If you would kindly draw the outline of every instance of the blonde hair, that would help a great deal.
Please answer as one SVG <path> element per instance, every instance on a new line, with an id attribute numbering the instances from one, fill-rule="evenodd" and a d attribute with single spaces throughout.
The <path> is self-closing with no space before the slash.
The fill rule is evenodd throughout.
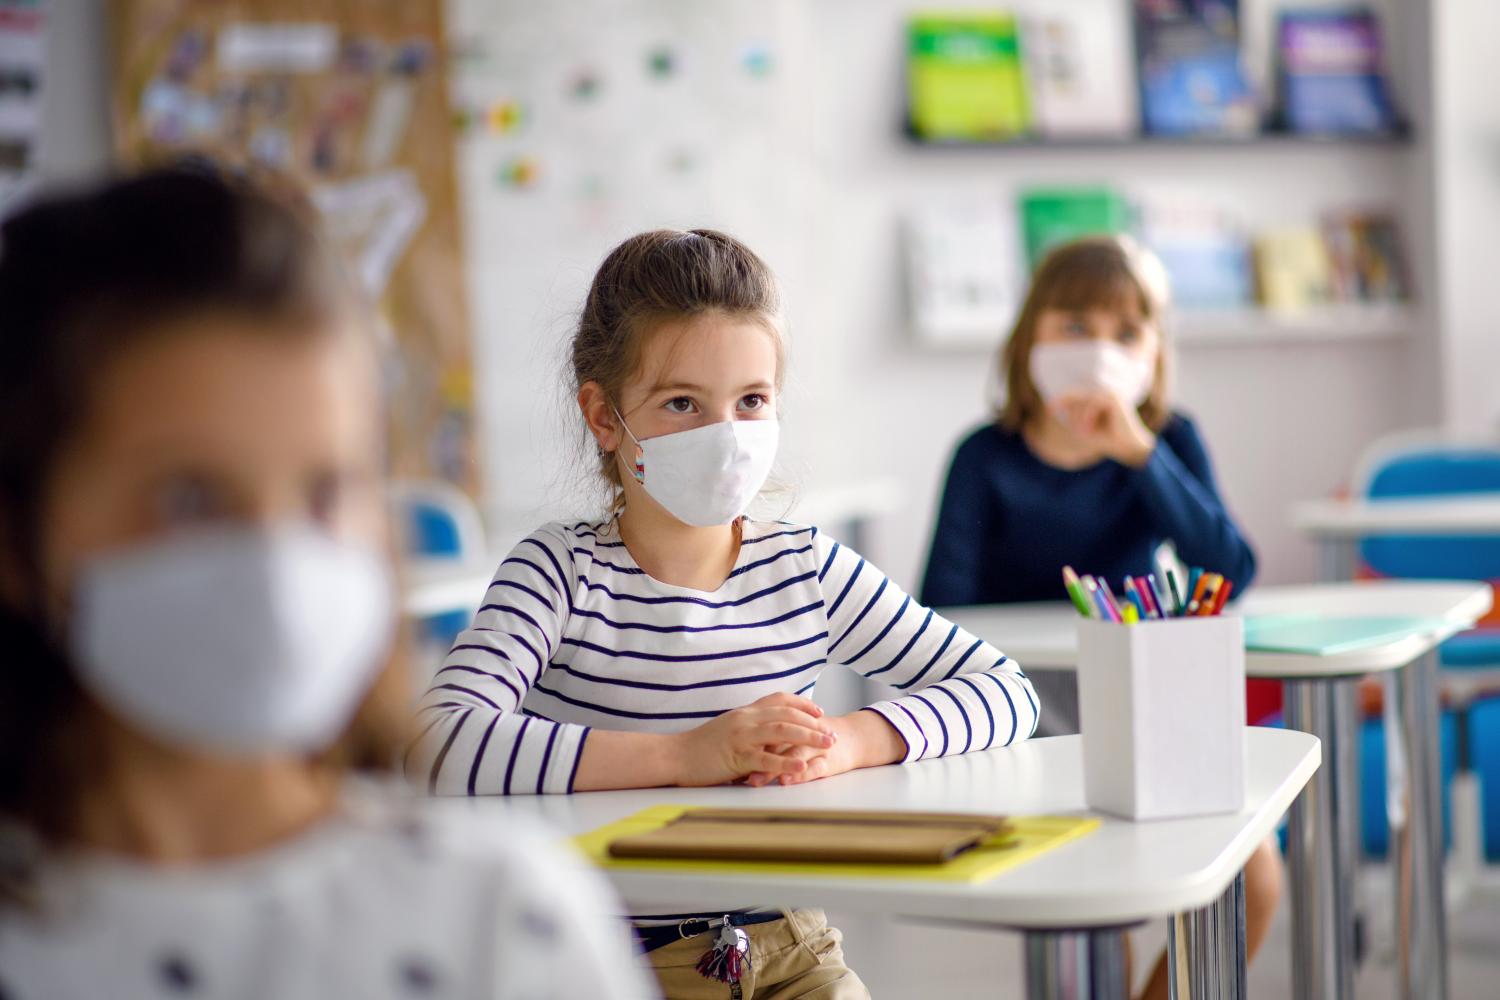
<path id="1" fill-rule="evenodd" d="M 722 232 L 704 229 L 686 231 L 661 229 L 641 233 L 622 242 L 605 258 L 592 282 L 571 344 L 572 387 L 576 394 L 588 382 L 598 383 L 611 405 L 620 408 L 622 389 L 640 370 L 648 337 L 664 322 L 716 312 L 762 321 L 774 340 L 777 355 L 776 388 L 781 389 L 785 351 L 778 320 L 780 302 L 775 277 L 766 263 L 743 243 Z M 619 469 L 612 453 L 599 453 L 599 472 L 616 490 L 613 506 L 617 511 L 623 502 Z"/>
<path id="2" fill-rule="evenodd" d="M 1045 408 L 1030 373 L 1030 359 L 1041 314 L 1048 309 L 1083 310 L 1098 308 L 1118 309 L 1133 300 L 1146 320 L 1152 322 L 1163 337 L 1162 320 L 1169 302 L 1169 287 L 1164 266 L 1156 255 L 1127 236 L 1086 236 L 1050 249 L 1035 271 L 1028 294 L 1011 333 L 998 353 L 999 375 L 1006 394 L 994 413 L 998 423 L 1008 430 L 1019 431 Z M 1151 391 L 1137 409 L 1144 423 L 1154 431 L 1161 431 L 1171 416 L 1168 398 L 1168 355 L 1164 341 L 1157 360 Z"/>

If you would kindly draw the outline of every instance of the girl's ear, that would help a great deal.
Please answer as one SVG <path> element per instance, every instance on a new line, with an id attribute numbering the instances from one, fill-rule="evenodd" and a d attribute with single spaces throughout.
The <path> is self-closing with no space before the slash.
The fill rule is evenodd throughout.
<path id="1" fill-rule="evenodd" d="M 605 391 L 597 382 L 588 381 L 580 389 L 576 398 L 583 418 L 601 451 L 612 454 L 619 447 L 622 434 L 617 417 Z"/>

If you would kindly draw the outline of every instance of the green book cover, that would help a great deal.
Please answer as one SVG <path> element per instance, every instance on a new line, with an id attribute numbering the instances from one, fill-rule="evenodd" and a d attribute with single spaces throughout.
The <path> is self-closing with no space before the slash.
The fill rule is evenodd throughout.
<path id="1" fill-rule="evenodd" d="M 1130 226 L 1129 204 L 1119 193 L 1106 188 L 1084 187 L 1025 191 L 1020 200 L 1024 242 L 1029 266 L 1034 269 L 1048 249 L 1055 245 L 1084 236 L 1127 232 Z"/>
<path id="2" fill-rule="evenodd" d="M 1253 652 L 1311 655 L 1334 655 L 1401 640 L 1410 636 L 1442 631 L 1450 627 L 1443 620 L 1408 616 L 1335 617 L 1308 615 L 1248 616 L 1243 623 L 1246 649 Z"/>
<path id="3" fill-rule="evenodd" d="M 1029 130 L 1031 120 L 1016 17 L 1002 13 L 916 15 L 908 23 L 908 72 L 910 119 L 914 133 L 923 138 L 941 140 L 968 140 L 1005 139 Z"/>

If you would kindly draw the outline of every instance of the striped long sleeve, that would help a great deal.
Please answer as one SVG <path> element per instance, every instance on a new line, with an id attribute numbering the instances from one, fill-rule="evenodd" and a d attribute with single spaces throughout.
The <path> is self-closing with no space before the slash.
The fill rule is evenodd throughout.
<path id="1" fill-rule="evenodd" d="M 499 567 L 470 628 L 460 634 L 418 708 L 418 734 L 407 760 L 408 774 L 434 794 L 479 795 L 570 791 L 590 727 L 553 721 L 522 710 L 523 699 L 549 663 L 562 638 L 573 603 L 574 562 L 570 542 L 562 526 L 548 525 L 521 542 Z"/>
<path id="2" fill-rule="evenodd" d="M 816 538 L 829 633 L 828 658 L 910 694 L 869 706 L 900 732 L 908 747 L 905 762 L 1007 745 L 1027 739 L 1035 730 L 1039 712 L 1034 690 L 1023 672 L 1002 653 L 917 602 L 854 551 L 820 534 Z"/>

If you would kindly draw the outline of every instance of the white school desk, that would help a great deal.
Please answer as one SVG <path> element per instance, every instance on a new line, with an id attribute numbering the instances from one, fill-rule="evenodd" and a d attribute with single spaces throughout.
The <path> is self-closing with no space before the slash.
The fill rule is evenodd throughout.
<path id="1" fill-rule="evenodd" d="M 1446 998 L 1446 941 L 1442 893 L 1441 774 L 1437 722 L 1437 646 L 1450 635 L 1469 627 L 1492 607 L 1490 586 L 1468 582 L 1376 581 L 1254 589 L 1231 607 L 1231 614 L 1319 613 L 1331 616 L 1417 616 L 1446 622 L 1442 629 L 1328 657 L 1246 652 L 1247 675 L 1284 680 L 1286 725 L 1318 736 L 1324 743 L 1324 766 L 1290 814 L 1289 861 L 1293 929 L 1294 995 L 1302 1000 L 1349 996 L 1352 991 L 1356 916 L 1353 895 L 1359 838 L 1356 682 L 1364 674 L 1388 671 L 1396 676 L 1387 700 L 1392 868 L 1397 882 L 1395 898 L 1408 904 L 1396 913 L 1399 995 L 1408 998 Z M 1077 664 L 1076 610 L 1061 602 L 947 609 L 949 618 L 989 641 L 1026 667 L 1070 669 Z"/>
<path id="2" fill-rule="evenodd" d="M 1170 951 L 1182 998 L 1244 997 L 1243 886 L 1240 871 L 1256 847 L 1269 836 L 1320 764 L 1320 742 L 1301 732 L 1255 728 L 1246 729 L 1246 806 L 1238 814 L 1138 823 L 1106 816 L 1097 830 L 987 881 L 972 884 L 853 878 L 609 871 L 608 875 L 628 907 L 694 911 L 750 905 L 838 907 L 902 918 L 1023 930 L 1026 936 L 1029 997 L 1125 1000 L 1124 931 L 1133 924 L 1160 917 L 1173 917 Z M 798 787 L 659 789 L 511 798 L 507 807 L 529 811 L 571 835 L 586 832 L 657 804 L 1036 814 L 1086 813 L 1080 736 L 1031 740 L 1016 747 L 854 772 Z M 996 995 L 1015 995 L 997 983 Z"/>
<path id="3" fill-rule="evenodd" d="M 1293 508 L 1292 519 L 1298 530 L 1320 542 L 1324 578 L 1333 581 L 1347 581 L 1355 575 L 1359 542 L 1365 538 L 1394 535 L 1440 537 L 1500 535 L 1500 493 L 1472 493 L 1459 495 L 1379 499 L 1325 499 L 1300 503 Z M 1446 919 L 1443 883 L 1438 878 L 1429 894 L 1420 880 L 1411 888 L 1411 906 L 1398 912 L 1398 932 L 1405 934 L 1404 925 L 1412 925 L 1412 936 L 1422 943 L 1409 954 L 1401 952 L 1402 995 L 1409 997 L 1446 997 Z M 1437 709 L 1437 656 L 1434 651 L 1424 662 L 1423 670 L 1404 670 L 1395 678 L 1397 723 L 1411 722 L 1412 713 L 1402 714 L 1408 705 L 1431 705 L 1433 714 Z M 1412 839 L 1433 843 L 1441 834 L 1439 820 L 1413 817 L 1411 838 L 1393 821 L 1394 858 L 1399 873 Z M 1429 757 L 1420 758 L 1422 768 L 1438 774 L 1435 748 Z M 1432 816 L 1436 816 L 1437 792 L 1425 804 Z M 1432 866 L 1437 875 L 1442 874 L 1440 855 Z M 1407 733 L 1407 742 L 1422 740 L 1421 734 Z"/>
<path id="4" fill-rule="evenodd" d="M 1297 530 L 1321 542 L 1325 579 L 1333 581 L 1349 580 L 1353 576 L 1357 543 L 1364 538 L 1383 535 L 1453 536 L 1500 535 L 1500 494 L 1465 494 L 1460 496 L 1410 499 L 1356 500 L 1326 499 L 1299 503 L 1293 507 L 1292 519 Z"/>

